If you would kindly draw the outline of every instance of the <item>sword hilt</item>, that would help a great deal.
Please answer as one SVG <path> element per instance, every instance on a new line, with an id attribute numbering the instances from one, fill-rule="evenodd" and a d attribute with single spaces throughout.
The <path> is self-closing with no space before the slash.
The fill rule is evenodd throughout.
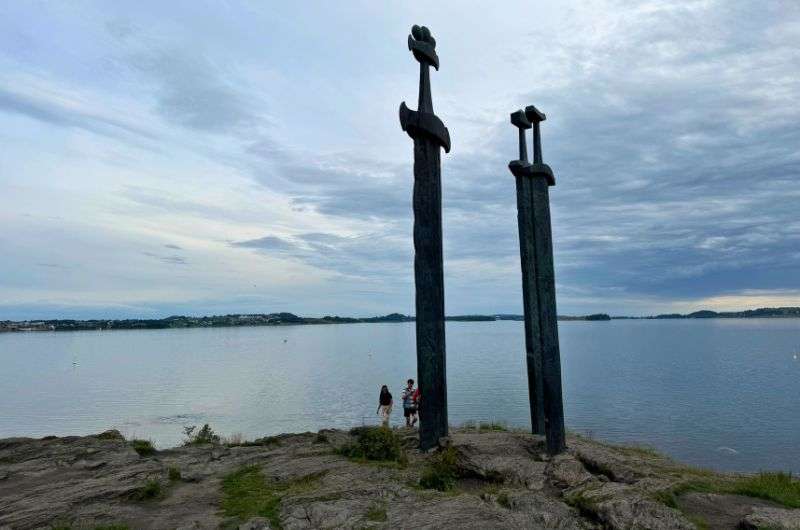
<path id="1" fill-rule="evenodd" d="M 450 152 L 450 141 L 449 132 L 442 122 L 433 112 L 429 67 L 439 68 L 439 60 L 435 51 L 436 41 L 427 27 L 414 25 L 408 38 L 408 47 L 420 65 L 418 108 L 414 111 L 408 108 L 403 101 L 400 108 L 400 120 L 402 129 L 413 138 L 420 134 L 424 134 L 434 139 L 446 152 Z"/>

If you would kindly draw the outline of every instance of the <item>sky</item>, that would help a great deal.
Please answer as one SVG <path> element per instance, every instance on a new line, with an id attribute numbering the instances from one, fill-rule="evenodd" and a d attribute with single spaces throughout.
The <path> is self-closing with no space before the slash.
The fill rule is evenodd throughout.
<path id="1" fill-rule="evenodd" d="M 521 313 L 521 283 L 514 180 L 506 165 L 517 156 L 517 135 L 508 113 L 532 103 L 548 115 L 542 127 L 544 161 L 553 168 L 558 183 L 550 190 L 559 314 L 639 315 L 700 309 L 733 310 L 800 303 L 800 3 L 760 1 L 390 2 L 76 2 L 0 2 L 0 319 L 140 317 L 289 311 L 306 316 L 414 313 L 412 217 L 412 141 L 399 127 L 399 102 L 417 107 L 418 66 L 405 45 L 412 24 L 426 24 L 435 36 L 441 69 L 431 73 L 435 112 L 449 128 L 453 151 L 442 156 L 446 313 Z"/>

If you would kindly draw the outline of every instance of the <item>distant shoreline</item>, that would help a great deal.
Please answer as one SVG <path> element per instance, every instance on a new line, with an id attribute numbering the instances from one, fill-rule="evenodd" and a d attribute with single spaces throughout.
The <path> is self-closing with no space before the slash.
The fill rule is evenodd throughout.
<path id="1" fill-rule="evenodd" d="M 0 332 L 65 331 L 127 329 L 159 329 L 295 325 L 415 322 L 415 317 L 397 313 L 365 318 L 326 316 L 319 318 L 298 316 L 292 313 L 282 312 L 265 314 L 235 314 L 198 317 L 184 316 L 172 316 L 161 319 L 91 319 L 87 320 L 63 319 L 12 321 L 0 321 Z M 613 316 L 603 313 L 580 316 L 558 315 L 558 321 L 659 320 L 676 319 L 785 318 L 800 318 L 800 307 L 784 307 L 780 308 L 763 308 L 738 312 L 719 312 L 704 310 L 686 314 L 666 314 L 651 316 Z M 495 314 L 493 315 L 457 315 L 444 317 L 446 321 L 465 322 L 498 321 L 524 321 L 523 315 L 507 314 Z"/>

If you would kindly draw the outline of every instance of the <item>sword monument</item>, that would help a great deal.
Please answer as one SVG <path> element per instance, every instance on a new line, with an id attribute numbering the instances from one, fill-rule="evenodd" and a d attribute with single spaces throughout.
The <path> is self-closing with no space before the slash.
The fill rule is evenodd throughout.
<path id="1" fill-rule="evenodd" d="M 401 127 L 414 141 L 414 187 L 413 194 L 416 304 L 416 336 L 418 381 L 421 397 L 419 405 L 420 425 L 420 448 L 424 450 L 437 446 L 440 437 L 448 435 L 446 374 L 441 195 L 440 149 L 450 152 L 450 139 L 448 130 L 433 112 L 429 67 L 439 68 L 439 61 L 435 50 L 436 42 L 427 27 L 414 25 L 408 39 L 408 48 L 420 65 L 418 111 L 411 111 L 404 102 L 400 104 L 399 114 Z"/>
<path id="2" fill-rule="evenodd" d="M 527 106 L 524 112 L 518 111 L 511 115 L 512 124 L 519 127 L 520 159 L 509 163 L 509 168 L 517 181 L 518 216 L 523 284 L 523 297 L 525 317 L 526 347 L 533 433 L 541 433 L 540 411 L 543 411 L 544 427 L 548 454 L 558 454 L 566 449 L 562 394 L 560 353 L 558 336 L 549 194 L 549 186 L 556 185 L 551 167 L 543 163 L 539 123 L 547 117 L 533 106 Z M 533 126 L 533 163 L 528 163 L 525 131 Z"/>

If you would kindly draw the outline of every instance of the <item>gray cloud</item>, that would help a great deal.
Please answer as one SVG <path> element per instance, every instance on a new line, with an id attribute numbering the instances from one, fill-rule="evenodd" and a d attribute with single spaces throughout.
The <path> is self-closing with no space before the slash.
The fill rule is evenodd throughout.
<path id="1" fill-rule="evenodd" d="M 800 171 L 800 106 L 800 78 L 786 73 L 800 70 L 800 58 L 790 46 L 776 46 L 776 34 L 795 31 L 781 24 L 781 10 L 737 6 L 701 11 L 678 4 L 630 19 L 623 17 L 612 38 L 588 50 L 565 38 L 553 43 L 568 75 L 555 86 L 545 85 L 519 97 L 519 106 L 534 102 L 550 116 L 543 126 L 545 160 L 555 169 L 558 183 L 551 191 L 558 277 L 566 293 L 616 293 L 620 296 L 698 297 L 760 289 L 800 287 L 796 209 Z M 502 264 L 512 270 L 518 261 L 514 182 L 505 165 L 516 153 L 516 136 L 504 114 L 486 125 L 485 142 L 470 152 L 459 151 L 458 143 L 445 158 L 443 176 L 446 259 L 456 270 L 460 261 Z M 267 186 L 276 186 L 276 175 L 297 205 L 329 215 L 364 221 L 385 223 L 386 245 L 410 241 L 411 160 L 406 165 L 385 164 L 344 154 L 313 159 L 264 141 L 249 147 L 256 159 L 255 172 Z M 362 268 L 357 251 L 336 265 L 343 270 Z M 346 249 L 352 242 L 332 240 L 324 250 L 328 255 Z M 468 284 L 468 279 L 450 276 L 452 284 Z M 308 254 L 295 252 L 296 256 L 310 262 Z M 546 74 L 549 64 L 537 65 Z M 743 38 L 742 23 L 749 29 Z M 506 286 L 519 280 L 509 277 Z"/>
<path id="2" fill-rule="evenodd" d="M 51 99 L 35 94 L 14 91 L 0 86 L 0 110 L 26 116 L 32 119 L 59 126 L 83 129 L 94 133 L 117 138 L 137 136 L 152 140 L 155 136 L 145 129 L 118 119 L 107 116 L 99 112 L 93 112 L 71 105 L 67 105 L 57 99 Z"/>
<path id="3" fill-rule="evenodd" d="M 208 132 L 229 132 L 242 127 L 255 125 L 264 118 L 256 115 L 242 92 L 226 81 L 223 69 L 196 51 L 188 51 L 181 49 L 154 49 L 134 55 L 130 60 L 132 65 L 145 74 L 157 85 L 157 99 L 156 110 L 167 120 L 185 127 Z"/>
<path id="4" fill-rule="evenodd" d="M 187 265 L 188 261 L 183 257 L 175 255 L 160 255 L 155 253 L 149 252 L 143 252 L 144 255 L 151 257 L 165 263 L 173 265 Z"/>

